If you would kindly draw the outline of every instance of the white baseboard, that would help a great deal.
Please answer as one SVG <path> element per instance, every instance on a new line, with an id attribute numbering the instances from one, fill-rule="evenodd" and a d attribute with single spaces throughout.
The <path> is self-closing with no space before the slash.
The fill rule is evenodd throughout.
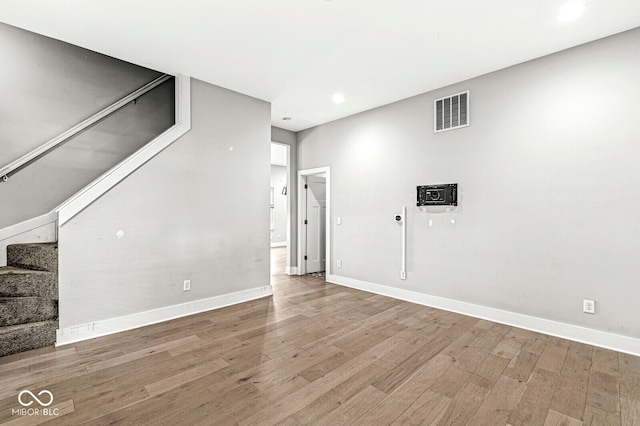
<path id="1" fill-rule="evenodd" d="M 270 245 L 271 248 L 278 247 L 286 247 L 287 245 L 286 241 L 284 242 L 272 242 Z"/>
<path id="2" fill-rule="evenodd" d="M 640 357 L 640 339 L 625 336 L 569 324 L 473 304 L 412 291 L 358 280 L 335 275 L 328 275 L 326 281 L 348 287 L 440 309 L 508 325 L 574 341 L 621 352 Z"/>
<path id="3" fill-rule="evenodd" d="M 271 286 L 265 286 L 237 292 L 170 306 L 120 317 L 57 330 L 56 346 L 60 346 L 133 329 L 165 321 L 241 303 L 273 295 Z"/>
<path id="4" fill-rule="evenodd" d="M 296 267 L 291 267 L 287 266 L 285 269 L 285 274 L 288 275 L 298 275 L 298 268 Z"/>

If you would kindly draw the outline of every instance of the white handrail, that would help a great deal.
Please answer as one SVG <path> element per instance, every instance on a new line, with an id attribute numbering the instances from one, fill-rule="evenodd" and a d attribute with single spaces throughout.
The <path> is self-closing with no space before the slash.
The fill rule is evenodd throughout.
<path id="1" fill-rule="evenodd" d="M 112 104 L 73 127 L 48 141 L 39 147 L 26 154 L 8 165 L 0 169 L 0 182 L 6 182 L 11 174 L 25 167 L 40 157 L 63 143 L 70 138 L 77 134 L 109 115 L 113 113 L 144 94 L 173 77 L 167 74 L 164 74 Z"/>

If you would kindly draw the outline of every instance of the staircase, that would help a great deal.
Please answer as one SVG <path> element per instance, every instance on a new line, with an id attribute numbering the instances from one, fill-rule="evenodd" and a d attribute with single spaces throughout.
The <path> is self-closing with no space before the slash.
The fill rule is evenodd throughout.
<path id="1" fill-rule="evenodd" d="M 0 267 L 0 357 L 32 349 L 54 345 L 58 326 L 58 266 L 57 243 L 36 243 L 34 244 L 16 244 L 7 246 L 7 267 Z"/>

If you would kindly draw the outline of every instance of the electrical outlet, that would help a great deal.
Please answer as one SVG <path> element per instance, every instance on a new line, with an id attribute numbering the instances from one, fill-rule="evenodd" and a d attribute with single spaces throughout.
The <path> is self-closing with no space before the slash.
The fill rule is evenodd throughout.
<path id="1" fill-rule="evenodd" d="M 584 313 L 595 314 L 595 301 L 593 300 L 584 299 L 583 302 L 583 311 Z"/>
<path id="2" fill-rule="evenodd" d="M 402 270 L 400 273 L 400 277 L 402 280 L 406 280 L 406 271 Z"/>
<path id="3" fill-rule="evenodd" d="M 183 291 L 190 291 L 191 289 L 191 284 L 190 280 L 184 280 L 183 283 Z"/>
<path id="4" fill-rule="evenodd" d="M 340 268 L 342 267 L 342 262 L 341 260 L 337 260 L 337 267 Z"/>

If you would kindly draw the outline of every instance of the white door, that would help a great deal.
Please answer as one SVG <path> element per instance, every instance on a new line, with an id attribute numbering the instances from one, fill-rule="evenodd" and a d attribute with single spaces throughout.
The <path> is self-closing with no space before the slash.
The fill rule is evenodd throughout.
<path id="1" fill-rule="evenodd" d="M 306 272 L 310 273 L 325 271 L 325 257 L 326 199 L 326 177 L 308 176 L 306 187 L 306 216 L 305 220 L 306 236 Z"/>

